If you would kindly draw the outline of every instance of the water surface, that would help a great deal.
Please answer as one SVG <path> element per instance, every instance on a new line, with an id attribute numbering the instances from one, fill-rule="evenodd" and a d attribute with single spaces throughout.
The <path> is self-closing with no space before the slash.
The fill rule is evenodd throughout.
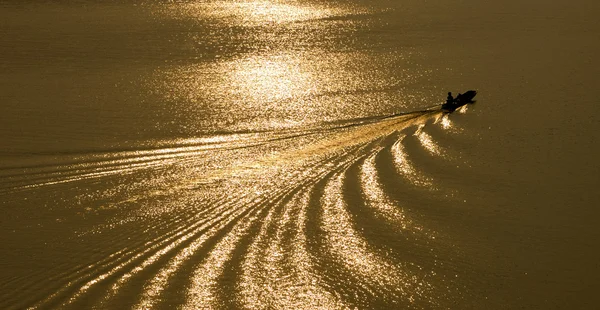
<path id="1" fill-rule="evenodd" d="M 488 3 L 446 0 L 434 3 L 381 1 L 178 1 L 174 2 L 6 1 L 0 5 L 0 170 L 0 308 L 160 308 L 295 308 L 424 309 L 589 308 L 598 303 L 597 205 L 599 128 L 596 114 L 599 40 L 596 1 Z M 462 92 L 478 89 L 477 102 L 447 116 L 438 109 L 448 91 Z"/>

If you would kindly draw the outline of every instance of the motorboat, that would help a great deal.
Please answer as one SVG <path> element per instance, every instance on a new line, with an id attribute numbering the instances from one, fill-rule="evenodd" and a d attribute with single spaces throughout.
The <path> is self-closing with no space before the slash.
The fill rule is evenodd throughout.
<path id="1" fill-rule="evenodd" d="M 457 109 L 467 104 L 470 104 L 476 102 L 472 99 L 476 96 L 477 92 L 478 91 L 472 90 L 470 90 L 466 92 L 458 95 L 452 102 L 447 102 L 442 105 L 441 109 L 445 112 L 449 113 L 453 112 Z"/>

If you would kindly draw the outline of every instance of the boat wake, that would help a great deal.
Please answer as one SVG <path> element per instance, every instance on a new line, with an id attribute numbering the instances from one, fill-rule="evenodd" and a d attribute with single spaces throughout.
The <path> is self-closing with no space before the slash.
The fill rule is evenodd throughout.
<path id="1" fill-rule="evenodd" d="M 7 258 L 20 272 L 6 272 L 2 279 L 0 308 L 181 308 L 185 309 L 214 308 L 446 308 L 468 294 L 454 279 L 452 260 L 461 255 L 427 215 L 437 211 L 425 208 L 410 197 L 421 196 L 420 202 L 454 195 L 436 186 L 436 179 L 427 174 L 430 161 L 451 160 L 448 151 L 438 144 L 427 128 L 446 129 L 453 127 L 448 115 L 439 110 L 426 110 L 409 113 L 339 121 L 309 127 L 270 131 L 221 134 L 160 144 L 153 148 L 72 154 L 41 154 L 3 163 L 0 169 L 0 192 L 9 220 L 3 224 L 10 233 L 3 238 L 8 247 L 22 241 L 29 244 L 27 252 L 10 254 L 30 258 L 26 261 Z M 39 225 L 24 226 L 26 216 L 37 216 Z M 37 268 L 46 265 L 52 260 L 52 268 Z"/>

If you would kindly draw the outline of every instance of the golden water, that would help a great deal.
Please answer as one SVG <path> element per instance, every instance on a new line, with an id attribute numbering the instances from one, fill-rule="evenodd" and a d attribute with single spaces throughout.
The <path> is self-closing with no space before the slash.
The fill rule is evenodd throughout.
<path id="1" fill-rule="evenodd" d="M 447 0 L 442 2 L 236 1 L 93 2 L 87 1 L 29 2 L 10 1 L 0 4 L 0 204 L 0 309 L 347 309 L 501 309 L 524 308 L 547 309 L 592 308 L 598 301 L 597 205 L 599 124 L 596 119 L 598 30 L 596 3 L 581 1 L 577 7 L 561 1 L 552 4 L 514 1 L 495 4 Z M 448 91 L 460 92 L 478 89 L 477 102 L 446 115 L 439 109 Z"/>

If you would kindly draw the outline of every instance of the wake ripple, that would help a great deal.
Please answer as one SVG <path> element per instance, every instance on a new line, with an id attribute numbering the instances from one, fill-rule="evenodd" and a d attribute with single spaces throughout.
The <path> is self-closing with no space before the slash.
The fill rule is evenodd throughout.
<path id="1" fill-rule="evenodd" d="M 450 120 L 439 111 L 427 111 L 342 121 L 312 127 L 252 133 L 232 133 L 185 141 L 175 141 L 164 147 L 146 149 L 38 156 L 32 159 L 5 163 L 0 168 L 0 196 L 10 203 L 24 197 L 60 192 L 52 212 L 66 223 L 75 223 L 84 216 L 92 220 L 70 229 L 55 230 L 72 253 L 69 258 L 51 257 L 62 263 L 52 270 L 41 270 L 11 277 L 2 284 L 0 308 L 63 309 L 99 308 L 172 309 L 252 308 L 257 309 L 290 308 L 296 309 L 397 308 L 446 308 L 465 294 L 438 261 L 438 255 L 459 255 L 437 240 L 440 232 L 426 220 L 413 197 L 443 190 L 412 161 L 421 152 L 439 160 L 453 161 L 426 131 L 427 126 L 449 127 Z M 48 247 L 42 237 L 38 244 L 31 238 L 32 247 Z M 79 212 L 77 206 L 96 206 Z"/>

